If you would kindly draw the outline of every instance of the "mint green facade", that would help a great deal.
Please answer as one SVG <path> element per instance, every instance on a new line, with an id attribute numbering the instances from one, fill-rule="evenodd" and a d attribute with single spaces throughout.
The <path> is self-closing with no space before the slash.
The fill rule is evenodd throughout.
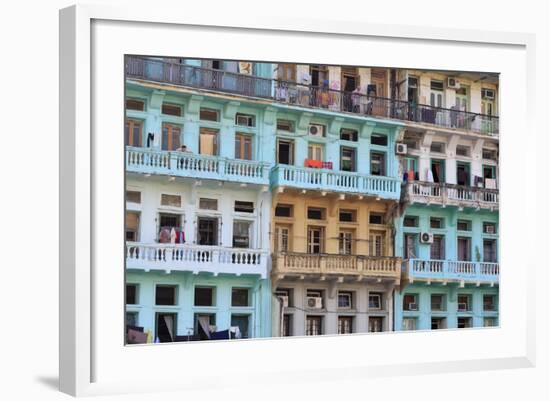
<path id="1" fill-rule="evenodd" d="M 414 205 L 406 207 L 402 215 L 396 222 L 395 250 L 398 255 L 404 258 L 404 277 L 400 290 L 395 292 L 395 330 L 430 330 L 440 324 L 439 328 L 476 327 L 498 326 L 498 259 L 498 212 L 469 209 L 461 211 L 456 207 Z M 420 237 L 424 232 L 430 232 L 442 239 L 444 244 L 438 247 L 438 251 L 431 251 L 434 244 L 422 243 Z M 458 245 L 459 239 L 470 247 L 464 255 L 464 246 L 460 251 Z M 441 224 L 441 228 L 435 228 L 429 223 L 435 218 Z M 484 232 L 484 226 L 495 227 L 494 234 Z M 416 221 L 416 226 L 405 226 L 405 218 L 409 222 Z M 497 248 L 488 247 L 493 243 Z M 409 245 L 407 250 L 407 237 Z"/>

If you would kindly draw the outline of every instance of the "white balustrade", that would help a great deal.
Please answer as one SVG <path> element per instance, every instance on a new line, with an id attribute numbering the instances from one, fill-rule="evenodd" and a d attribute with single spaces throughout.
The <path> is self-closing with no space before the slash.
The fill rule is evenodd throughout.
<path id="1" fill-rule="evenodd" d="M 410 259 L 408 273 L 411 279 L 417 279 L 428 280 L 432 279 L 443 280 L 463 280 L 477 283 L 481 281 L 494 283 L 498 282 L 500 271 L 498 263 L 480 262 L 458 261 L 430 260 Z"/>
<path id="2" fill-rule="evenodd" d="M 267 277 L 267 259 L 268 255 L 267 251 L 258 250 L 209 246 L 169 244 L 147 244 L 131 242 L 126 242 L 126 251 L 127 268 L 131 269 L 206 272 L 214 273 L 259 274 L 263 277 Z"/>
<path id="3" fill-rule="evenodd" d="M 265 185 L 269 184 L 269 165 L 265 163 L 256 161 L 227 159 L 223 157 L 200 155 L 185 152 L 169 151 L 159 151 L 146 148 L 126 147 L 126 165 L 127 171 L 154 174 L 164 174 L 196 178 L 214 179 L 252 183 Z"/>
<path id="4" fill-rule="evenodd" d="M 312 168 L 282 165 L 278 165 L 274 170 L 274 179 L 279 186 L 292 186 L 300 188 L 322 190 L 361 193 L 368 195 L 377 196 L 394 199 L 399 198 L 400 188 L 400 184 L 398 179 L 390 177 L 371 176 L 359 173 Z"/>
<path id="5" fill-rule="evenodd" d="M 420 181 L 413 181 L 408 183 L 408 188 L 407 192 L 409 198 L 412 202 L 427 203 L 453 204 L 458 206 L 481 207 L 493 208 L 498 206 L 499 198 L 498 191 L 490 189 L 475 187 L 459 186 L 452 184 L 424 182 Z"/>
<path id="6" fill-rule="evenodd" d="M 378 277 L 382 276 L 396 278 L 400 278 L 400 271 L 401 259 L 393 257 L 367 257 L 355 255 L 310 254 L 300 253 L 280 253 L 275 258 L 275 270 L 280 273 L 345 274 L 352 274 Z"/>

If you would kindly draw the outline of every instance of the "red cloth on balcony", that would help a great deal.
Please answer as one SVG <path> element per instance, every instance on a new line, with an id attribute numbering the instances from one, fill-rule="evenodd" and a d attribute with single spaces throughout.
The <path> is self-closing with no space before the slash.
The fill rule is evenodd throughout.
<path id="1" fill-rule="evenodd" d="M 306 166 L 304 167 L 321 168 L 322 168 L 322 163 L 324 162 L 320 161 L 311 159 L 305 159 L 304 165 Z"/>
<path id="2" fill-rule="evenodd" d="M 328 161 L 330 162 L 322 162 L 322 168 L 328 169 L 332 169 L 333 165 L 332 162 Z"/>

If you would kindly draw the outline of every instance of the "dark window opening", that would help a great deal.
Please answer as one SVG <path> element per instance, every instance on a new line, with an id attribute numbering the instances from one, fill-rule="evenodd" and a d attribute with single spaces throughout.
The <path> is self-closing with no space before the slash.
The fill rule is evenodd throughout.
<path id="1" fill-rule="evenodd" d="M 309 207 L 307 213 L 307 215 L 308 219 L 323 220 L 324 220 L 325 210 L 326 209 L 319 208 L 315 208 Z"/>
<path id="2" fill-rule="evenodd" d="M 355 222 L 356 220 L 356 211 L 354 210 L 343 210 L 343 209 L 339 211 L 339 221 L 342 222 Z"/>
<path id="3" fill-rule="evenodd" d="M 386 135 L 381 135 L 373 134 L 371 137 L 371 143 L 372 145 L 387 146 L 388 144 L 388 139 Z"/>
<path id="4" fill-rule="evenodd" d="M 253 202 L 243 201 L 235 201 L 234 211 L 237 212 L 249 213 L 253 213 L 254 211 L 254 204 Z"/>
<path id="5" fill-rule="evenodd" d="M 250 316 L 248 315 L 238 315 L 232 314 L 231 317 L 231 326 L 234 327 L 238 327 L 240 332 L 241 338 L 249 338 L 249 326 Z"/>
<path id="6" fill-rule="evenodd" d="M 176 294 L 176 286 L 168 285 L 157 285 L 155 295 L 155 305 L 177 305 Z"/>
<path id="7" fill-rule="evenodd" d="M 159 340 L 161 343 L 168 342 L 172 342 L 175 340 L 177 331 L 177 314 L 173 313 L 156 313 L 156 329 L 155 338 Z"/>
<path id="8" fill-rule="evenodd" d="M 418 227 L 418 217 L 416 216 L 405 216 L 404 219 L 403 225 L 406 227 Z"/>
<path id="9" fill-rule="evenodd" d="M 233 288 L 232 291 L 232 306 L 241 307 L 245 307 L 249 306 L 249 290 L 245 288 Z"/>
<path id="10" fill-rule="evenodd" d="M 293 159 L 294 155 L 294 145 L 292 141 L 278 140 L 278 150 L 277 155 L 278 163 L 280 164 L 291 165 L 295 163 Z"/>
<path id="11" fill-rule="evenodd" d="M 138 304 L 137 297 L 138 293 L 138 289 L 136 284 L 126 284 L 126 304 L 132 305 L 137 304 Z"/>
<path id="12" fill-rule="evenodd" d="M 342 171 L 355 172 L 356 170 L 356 148 L 341 147 L 341 153 L 340 168 Z"/>
<path id="13" fill-rule="evenodd" d="M 342 128 L 340 132 L 340 139 L 343 140 L 357 142 L 358 138 L 358 131 L 356 130 Z"/>
<path id="14" fill-rule="evenodd" d="M 275 216 L 280 217 L 292 217 L 292 213 L 293 209 L 292 205 L 277 204 L 277 205 L 275 209 Z"/>
<path id="15" fill-rule="evenodd" d="M 377 213 L 370 213 L 369 216 L 369 224 L 384 224 L 384 218 L 383 214 Z"/>
<path id="16" fill-rule="evenodd" d="M 194 306 L 215 306 L 214 297 L 214 287 L 195 287 L 194 302 Z"/>
<path id="17" fill-rule="evenodd" d="M 202 217 L 198 217 L 198 245 L 218 245 L 218 218 Z"/>

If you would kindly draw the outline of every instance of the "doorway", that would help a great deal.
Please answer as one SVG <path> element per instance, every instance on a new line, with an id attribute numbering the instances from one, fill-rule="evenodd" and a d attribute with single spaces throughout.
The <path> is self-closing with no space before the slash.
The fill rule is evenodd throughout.
<path id="1" fill-rule="evenodd" d="M 156 315 L 155 339 L 159 338 L 158 339 L 161 343 L 166 342 L 173 342 L 175 339 L 177 331 L 176 328 L 177 318 L 177 314 L 171 313 L 158 312 Z"/>
<path id="2" fill-rule="evenodd" d="M 469 163 L 459 162 L 461 163 L 457 163 L 457 184 L 463 186 L 470 186 L 470 168 Z"/>
<path id="3" fill-rule="evenodd" d="M 287 140 L 279 139 L 277 147 L 277 161 L 279 164 L 292 165 L 294 164 L 294 144 L 292 140 Z"/>

